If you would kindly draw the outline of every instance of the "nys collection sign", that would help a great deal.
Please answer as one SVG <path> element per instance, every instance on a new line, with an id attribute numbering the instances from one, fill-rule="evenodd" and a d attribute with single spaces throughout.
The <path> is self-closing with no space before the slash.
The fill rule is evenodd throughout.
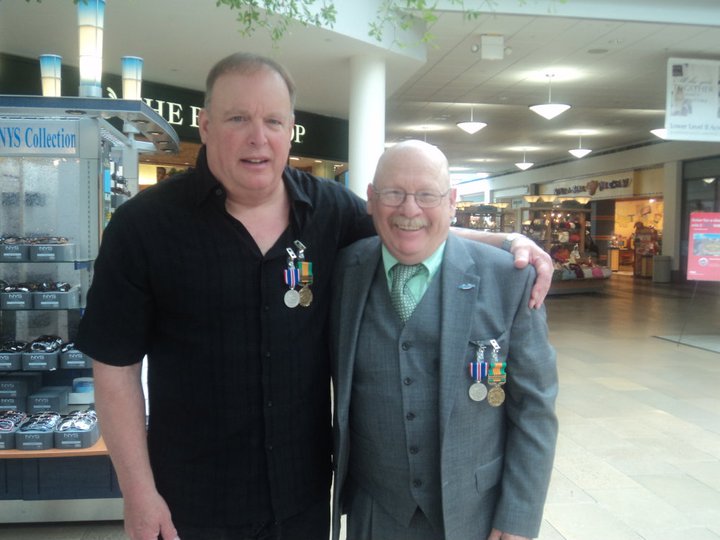
<path id="1" fill-rule="evenodd" d="M 77 154 L 78 148 L 78 135 L 76 122 L 46 120 L 30 120 L 0 120 L 0 155 L 4 156 L 23 155 L 41 155 L 48 154 L 73 156 Z"/>

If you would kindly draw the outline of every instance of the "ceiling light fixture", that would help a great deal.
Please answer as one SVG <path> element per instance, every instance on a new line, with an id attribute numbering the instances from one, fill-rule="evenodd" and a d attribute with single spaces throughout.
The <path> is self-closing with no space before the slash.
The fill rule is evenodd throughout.
<path id="1" fill-rule="evenodd" d="M 526 154 L 524 150 L 523 155 L 523 160 L 524 161 L 515 163 L 515 166 L 524 171 L 528 169 L 534 165 L 534 163 L 532 162 L 527 162 L 526 159 Z"/>
<path id="2" fill-rule="evenodd" d="M 530 106 L 529 109 L 543 117 L 549 120 L 556 117 L 570 108 L 570 105 L 556 103 L 552 103 L 551 90 L 551 82 L 554 74 L 549 73 L 545 75 L 548 79 L 548 103 Z"/>
<path id="3" fill-rule="evenodd" d="M 471 107 L 471 113 L 469 121 L 462 121 L 455 124 L 462 130 L 471 135 L 476 133 L 482 129 L 487 126 L 487 124 L 479 121 L 474 121 L 473 116 L 473 111 L 474 107 Z"/>
<path id="4" fill-rule="evenodd" d="M 579 159 L 584 157 L 593 151 L 582 147 L 582 135 L 579 135 L 579 141 L 578 148 L 574 149 L 570 149 L 569 152 L 571 154 L 575 157 Z"/>

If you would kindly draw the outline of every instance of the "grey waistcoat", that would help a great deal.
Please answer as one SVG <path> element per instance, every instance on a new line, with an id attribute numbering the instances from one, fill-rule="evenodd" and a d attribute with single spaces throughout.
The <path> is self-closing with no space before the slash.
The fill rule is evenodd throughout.
<path id="1" fill-rule="evenodd" d="M 361 323 L 352 389 L 350 415 L 350 445 L 349 468 L 352 479 L 370 493 L 377 502 L 399 522 L 407 527 L 418 505 L 438 531 L 442 531 L 438 414 L 440 274 L 436 275 L 410 318 L 403 326 L 391 303 L 382 264 L 380 263 Z"/>

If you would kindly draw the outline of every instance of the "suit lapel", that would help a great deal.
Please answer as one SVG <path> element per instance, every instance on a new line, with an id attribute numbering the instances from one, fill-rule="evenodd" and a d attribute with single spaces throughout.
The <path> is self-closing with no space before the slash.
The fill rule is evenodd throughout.
<path id="1" fill-rule="evenodd" d="M 338 347 L 338 351 L 347 351 L 348 358 L 338 359 L 338 363 L 345 371 L 338 373 L 338 393 L 340 398 L 338 410 L 339 420 L 344 425 L 347 421 L 352 381 L 352 375 L 354 368 L 359 330 L 362 317 L 381 254 L 379 237 L 376 242 L 371 242 L 355 254 L 355 259 L 345 267 L 341 290 L 342 308 L 340 312 Z"/>
<path id="2" fill-rule="evenodd" d="M 442 297 L 441 303 L 440 372 L 439 418 L 440 440 L 443 440 L 446 426 L 458 395 L 458 387 L 468 388 L 470 383 L 467 366 L 470 358 L 466 358 L 472 318 L 479 300 L 480 288 L 480 275 L 461 241 L 450 234 L 445 249 L 441 275 Z"/>

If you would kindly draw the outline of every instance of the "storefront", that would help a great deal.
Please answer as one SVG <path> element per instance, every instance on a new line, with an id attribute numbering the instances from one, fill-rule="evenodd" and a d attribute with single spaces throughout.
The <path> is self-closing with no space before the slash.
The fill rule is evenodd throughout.
<path id="1" fill-rule="evenodd" d="M 180 148 L 178 154 L 161 153 L 143 154 L 139 155 L 139 183 L 141 189 L 174 172 L 178 172 L 193 166 L 201 143 L 198 128 L 198 116 L 204 100 L 204 92 L 144 81 L 142 85 L 143 101 L 175 130 L 180 140 Z M 290 160 L 292 166 L 320 176 L 345 182 L 348 158 L 348 124 L 347 120 L 295 110 L 295 123 Z M 41 95 L 39 62 L 35 59 L 0 54 L 0 73 L 12 73 L 13 77 L 0 77 L 0 94 L 13 95 Z M 77 95 L 79 80 L 77 68 L 62 65 L 62 94 L 68 96 Z M 120 75 L 103 74 L 102 88 L 105 97 L 119 97 L 122 84 Z"/>

